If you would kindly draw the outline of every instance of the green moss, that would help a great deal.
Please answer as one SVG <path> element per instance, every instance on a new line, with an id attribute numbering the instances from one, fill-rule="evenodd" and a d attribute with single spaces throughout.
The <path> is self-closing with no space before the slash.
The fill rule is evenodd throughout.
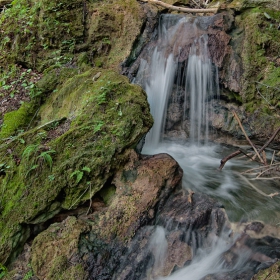
<path id="1" fill-rule="evenodd" d="M 0 133 L 0 139 L 2 138 L 6 138 L 13 135 L 20 129 L 24 129 L 28 124 L 33 116 L 34 112 L 34 104 L 32 103 L 23 103 L 19 109 L 5 114 L 4 119 L 4 120 Z"/>
<path id="2" fill-rule="evenodd" d="M 279 261 L 272 266 L 264 270 L 259 271 L 256 275 L 252 277 L 252 280 L 277 280 L 279 279 L 280 269 L 280 263 Z"/>
<path id="3" fill-rule="evenodd" d="M 24 0 L 20 1 L 16 0 L 5 12 L 0 14 L 0 20 L 2 31 L 0 35 L 0 48 L 1 52 L 0 57 L 1 65 L 20 62 L 27 67 L 42 71 L 50 67 L 54 67 L 59 68 L 63 65 L 77 63 L 81 68 L 81 57 L 79 57 L 79 52 L 86 53 L 87 59 L 82 62 L 82 68 L 86 64 L 95 64 L 99 67 L 116 68 L 128 55 L 132 47 L 134 41 L 140 32 L 144 15 L 142 10 L 137 1 L 131 0 L 119 1 L 121 0 L 105 1 L 102 5 L 97 1 L 76 1 L 72 0 L 50 1 L 45 0 L 35 1 Z M 97 57 L 101 60 L 94 62 Z"/>
<path id="4" fill-rule="evenodd" d="M 102 198 L 104 201 L 106 205 L 108 205 L 115 194 L 116 192 L 116 187 L 112 185 L 110 185 L 110 186 L 102 188 L 99 193 Z"/>
<path id="5" fill-rule="evenodd" d="M 59 279 L 60 280 L 74 280 L 79 279 L 84 280 L 88 279 L 87 277 L 87 273 L 85 272 L 83 267 L 82 264 L 77 264 L 77 265 L 69 267 L 66 271 L 65 270 Z"/>
<path id="6" fill-rule="evenodd" d="M 0 190 L 3 195 L 1 199 L 2 213 L 0 223 L 0 259 L 4 263 L 10 254 L 19 246 L 19 240 L 12 237 L 21 234 L 22 229 L 19 225 L 24 223 L 28 229 L 28 224 L 34 224 L 41 223 L 49 219 L 63 209 L 72 209 L 87 200 L 101 189 L 114 172 L 127 161 L 126 149 L 134 147 L 151 126 L 152 121 L 145 93 L 139 86 L 129 84 L 128 79 L 112 71 L 102 71 L 100 76 L 96 81 L 97 70 L 93 69 L 75 76 L 58 85 L 57 90 L 51 93 L 38 113 L 38 127 L 21 134 L 24 144 L 14 146 L 14 141 L 0 146 L 0 158 L 11 167 L 9 172 L 4 177 L 0 177 Z M 44 124 L 64 117 L 72 124 L 63 134 L 52 139 L 47 138 L 49 127 Z M 52 150 L 57 152 L 52 154 L 52 169 L 43 161 L 37 159 L 42 152 Z M 23 156 L 24 152 L 30 145 L 35 145 L 38 149 L 28 156 Z M 82 177 L 78 180 L 70 174 L 77 171 L 83 172 Z M 7 149 L 11 149 L 12 154 L 7 154 Z M 20 163 L 14 159 L 20 158 Z M 34 164 L 39 165 L 32 169 Z"/>
<path id="7" fill-rule="evenodd" d="M 47 276 L 47 279 L 61 279 L 61 276 L 62 272 L 66 270 L 68 265 L 68 261 L 66 256 L 62 255 L 64 256 L 59 256 L 53 259 L 52 267 L 49 270 L 49 272 Z"/>
<path id="8" fill-rule="evenodd" d="M 279 87 L 279 68 L 276 62 L 280 45 L 280 35 L 277 29 L 276 19 L 280 17 L 280 12 L 275 11 L 260 7 L 245 10 L 236 20 L 238 27 L 243 28 L 243 44 L 239 49 L 242 60 L 244 73 L 243 74 L 241 83 L 242 87 L 241 93 L 242 101 L 250 112 L 259 107 L 263 107 L 266 113 L 268 109 L 267 106 L 275 106 L 277 103 L 277 99 L 274 87 Z M 272 19 L 268 20 L 263 13 L 268 13 Z"/>

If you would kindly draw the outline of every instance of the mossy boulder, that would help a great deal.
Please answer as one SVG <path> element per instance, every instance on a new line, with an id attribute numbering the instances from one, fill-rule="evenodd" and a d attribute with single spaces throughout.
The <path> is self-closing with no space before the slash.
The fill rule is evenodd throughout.
<path id="1" fill-rule="evenodd" d="M 280 6 L 278 2 L 274 0 L 232 0 L 226 7 L 234 9 L 238 11 L 243 11 L 246 9 L 258 7 L 264 7 L 274 9 L 280 9 Z"/>
<path id="2" fill-rule="evenodd" d="M 259 271 L 253 278 L 252 276 L 252 280 L 278 280 L 280 276 L 280 263 L 279 261 L 270 267 L 264 270 Z"/>
<path id="3" fill-rule="evenodd" d="M 280 123 L 279 112 L 279 100 L 280 72 L 279 70 L 280 62 L 278 58 L 280 45 L 280 34 L 278 28 L 278 20 L 280 15 L 279 11 L 269 9 L 260 7 L 246 10 L 235 18 L 236 28 L 238 32 L 234 32 L 232 42 L 235 52 L 241 59 L 242 74 L 240 78 L 240 95 L 242 104 L 248 114 L 249 124 L 252 130 L 257 135 L 259 139 L 269 137 L 278 127 Z M 269 14 L 270 19 L 266 18 Z"/>
<path id="4" fill-rule="evenodd" d="M 78 218 L 70 217 L 60 223 L 54 223 L 49 228 L 37 235 L 32 244 L 31 257 L 31 265 L 36 276 L 40 279 L 97 279 L 101 274 L 109 280 L 119 275 L 117 271 L 123 263 L 121 258 L 130 253 L 126 250 L 133 246 L 137 247 L 141 242 L 146 245 L 145 249 L 135 251 L 139 256 L 139 264 L 144 256 L 149 254 L 147 236 L 140 240 L 134 240 L 137 231 L 148 224 L 153 224 L 157 212 L 173 192 L 179 188 L 182 177 L 182 171 L 177 162 L 167 154 L 162 154 L 154 156 L 140 156 L 131 149 L 128 153 L 129 161 L 114 176 L 112 183 L 116 190 L 107 206 L 101 210 L 95 210 L 81 214 Z M 124 258 L 130 263 L 128 256 Z M 124 279 L 120 275 L 117 279 Z M 133 258 L 136 263 L 138 258 Z M 146 227 L 152 229 L 152 225 Z"/>
<path id="5" fill-rule="evenodd" d="M 10 169 L 0 174 L 0 182 L 2 194 L 1 198 L 0 241 L 0 263 L 12 260 L 18 253 L 23 245 L 30 235 L 30 229 L 37 225 L 45 222 L 64 209 L 73 209 L 88 199 L 101 189 L 111 177 L 128 159 L 126 149 L 134 147 L 152 125 L 153 121 L 149 111 L 146 95 L 139 86 L 130 84 L 126 78 L 112 71 L 100 71 L 93 69 L 68 79 L 58 85 L 56 90 L 50 95 L 38 113 L 37 120 L 37 126 L 6 143 L 0 146 L 0 159 Z"/>
<path id="6" fill-rule="evenodd" d="M 49 228 L 36 237 L 32 245 L 32 256 L 31 265 L 36 276 L 40 279 L 49 279 L 58 280 L 67 279 L 72 280 L 81 279 L 88 279 L 82 265 L 77 260 L 79 239 L 81 234 L 88 232 L 90 228 L 88 224 L 82 220 L 78 220 L 74 217 L 69 216 L 68 218 L 61 223 L 52 224 Z"/>
<path id="7" fill-rule="evenodd" d="M 84 53 L 84 59 L 82 59 L 82 63 L 108 68 L 118 68 L 120 63 L 127 57 L 131 50 L 134 42 L 141 32 L 141 28 L 145 21 L 145 14 L 140 4 L 135 0 L 127 0 L 101 1 L 82 1 L 68 1 L 64 0 L 60 1 L 50 1 L 42 0 L 38 1 L 16 0 L 6 7 L 5 11 L 0 14 L 0 20 L 2 31 L 0 35 L 0 53 L 1 68 L 6 68 L 3 66 L 15 63 L 30 68 L 39 70 L 41 72 L 50 67 L 54 67 L 58 68 L 62 65 L 76 65 L 81 63 L 81 58 L 80 53 Z"/>

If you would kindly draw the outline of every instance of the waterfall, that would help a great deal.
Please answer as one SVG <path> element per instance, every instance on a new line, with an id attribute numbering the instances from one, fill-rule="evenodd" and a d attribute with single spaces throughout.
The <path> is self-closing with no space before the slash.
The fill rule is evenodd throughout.
<path id="1" fill-rule="evenodd" d="M 208 35 L 201 35 L 193 44 L 191 48 L 189 57 L 188 61 L 186 79 L 186 96 L 188 91 L 190 95 L 190 111 L 189 115 L 190 123 L 190 139 L 193 144 L 196 140 L 199 143 L 203 135 L 205 135 L 205 140 L 208 141 L 208 112 L 206 106 L 206 102 L 208 95 L 208 93 L 212 93 L 213 88 L 212 64 L 208 54 L 208 50 L 207 46 L 208 40 Z M 185 105 L 186 103 L 186 98 L 185 99 Z"/>
<path id="2" fill-rule="evenodd" d="M 152 42 L 143 56 L 134 82 L 139 84 L 146 90 L 152 114 L 154 118 L 154 125 L 146 138 L 146 142 L 143 150 L 145 154 L 168 153 L 178 162 L 184 172 L 182 187 L 188 189 L 211 196 L 224 205 L 230 221 L 237 223 L 242 220 L 254 221 L 261 221 L 273 224 L 279 224 L 279 200 L 272 201 L 269 197 L 264 197 L 258 192 L 252 191 L 252 187 L 244 182 L 239 175 L 240 168 L 249 168 L 248 164 L 233 158 L 227 165 L 228 169 L 221 172 L 217 172 L 223 150 L 228 148 L 207 143 L 208 136 L 210 132 L 208 119 L 211 114 L 211 100 L 219 97 L 218 69 L 211 60 L 210 52 L 208 48 L 211 44 L 211 33 L 208 34 L 209 23 L 213 22 L 212 17 L 199 17 L 195 18 L 175 15 L 163 15 L 160 20 L 156 41 Z M 185 240 L 191 248 L 192 256 L 191 261 L 177 266 L 167 275 L 163 269 L 174 254 L 172 247 L 168 222 L 161 223 L 159 219 L 149 243 L 150 261 L 154 263 L 146 272 L 150 280 L 191 280 L 214 279 L 250 279 L 254 273 L 274 260 L 261 251 L 263 259 L 256 260 L 253 251 L 241 242 L 247 239 L 247 234 L 239 236 L 226 228 L 218 232 L 211 231 L 208 240 L 200 236 L 193 227 L 182 229 L 178 221 L 178 229 L 185 231 Z M 263 182 L 253 182 L 261 189 L 271 188 L 271 193 L 278 191 L 274 185 Z M 184 132 L 183 136 L 186 141 L 176 141 L 180 129 Z M 242 278 L 245 272 L 248 271 L 247 278 Z M 203 141 L 209 145 L 198 145 Z M 174 205 L 174 209 L 181 206 Z M 215 217 L 212 223 L 216 223 Z"/>
<path id="3" fill-rule="evenodd" d="M 206 32 L 205 17 L 198 18 L 167 15 L 161 17 L 156 46 L 149 51 L 147 55 L 147 59 L 142 59 L 136 78 L 134 82 L 139 83 L 144 88 L 147 93 L 152 115 L 154 119 L 154 124 L 151 130 L 146 137 L 146 142 L 145 147 L 153 148 L 157 146 L 165 133 L 167 109 L 170 102 L 179 101 L 181 92 L 184 91 L 183 101 L 179 105 L 182 112 L 181 124 L 186 120 L 189 124 L 186 132 L 189 136 L 189 140 L 193 143 L 198 143 L 202 140 L 208 141 L 208 119 L 209 111 L 206 102 L 214 96 L 218 96 L 217 69 L 213 64 L 209 56 L 208 45 L 208 36 Z"/>

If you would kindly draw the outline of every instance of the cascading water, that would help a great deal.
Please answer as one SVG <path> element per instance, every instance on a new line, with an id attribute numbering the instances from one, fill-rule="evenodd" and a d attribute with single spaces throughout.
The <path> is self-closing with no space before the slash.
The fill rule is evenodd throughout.
<path id="1" fill-rule="evenodd" d="M 207 194 L 223 202 L 231 222 L 237 222 L 242 219 L 249 220 L 259 220 L 276 224 L 280 216 L 279 208 L 280 202 L 279 198 L 272 200 L 253 191 L 237 173 L 238 169 L 246 164 L 239 160 L 233 160 L 227 164 L 228 169 L 218 173 L 217 168 L 222 157 L 221 146 L 210 144 L 203 146 L 199 145 L 203 140 L 206 145 L 209 133 L 208 118 L 211 111 L 208 106 L 211 99 L 219 97 L 218 76 L 217 67 L 213 64 L 209 55 L 207 30 L 211 17 L 190 18 L 180 16 L 166 15 L 161 17 L 157 41 L 144 60 L 143 58 L 134 82 L 139 84 L 146 90 L 155 124 L 148 135 L 142 152 L 146 154 L 152 154 L 166 152 L 175 158 L 184 170 L 183 187 Z M 244 250 L 237 252 L 235 264 L 229 268 L 223 262 L 221 257 L 235 242 L 237 237 L 225 232 L 209 242 L 199 244 L 198 250 L 193 247 L 193 260 L 189 265 L 164 278 L 150 278 L 154 279 L 183 280 L 199 280 L 211 274 L 215 278 L 208 279 L 223 279 L 223 273 L 228 272 L 232 273 L 232 278 L 226 279 L 235 279 L 235 273 L 242 271 L 246 267 L 251 252 Z M 163 139 L 168 122 L 168 107 L 170 103 L 177 109 L 177 115 L 171 115 L 169 119 L 177 121 L 176 125 L 185 128 L 188 138 L 184 143 Z M 164 228 L 158 228 L 152 237 L 150 249 L 154 252 L 156 266 L 162 266 L 164 261 L 167 248 Z M 273 192 L 275 186 L 261 183 L 257 186 L 261 189 L 268 188 Z M 177 101 L 178 105 L 174 105 Z"/>
<path id="2" fill-rule="evenodd" d="M 206 107 L 206 101 L 208 94 L 213 92 L 213 88 L 212 63 L 209 57 L 207 43 L 208 43 L 208 39 L 207 35 L 203 35 L 196 40 L 195 40 L 191 48 L 188 60 L 186 79 L 185 91 L 190 93 L 190 111 L 189 115 L 190 123 L 190 141 L 194 143 L 196 141 L 200 143 L 201 137 L 204 133 L 206 142 L 208 138 L 208 113 Z M 185 96 L 185 104 L 187 99 Z M 218 89 L 215 91 L 218 92 Z"/>
<path id="3" fill-rule="evenodd" d="M 205 31 L 200 27 L 200 22 L 192 18 L 168 16 L 162 18 L 157 46 L 153 49 L 150 61 L 142 60 L 138 72 L 135 82 L 140 84 L 146 90 L 151 109 L 151 112 L 154 118 L 154 126 L 148 134 L 146 138 L 146 147 L 156 147 L 160 141 L 165 128 L 166 110 L 171 95 L 173 95 L 173 101 L 180 98 L 181 91 L 184 90 L 184 101 L 182 107 L 183 113 L 182 121 L 189 119 L 189 139 L 194 143 L 198 143 L 202 140 L 208 141 L 208 121 L 209 111 L 205 102 L 209 98 L 219 95 L 219 89 L 217 81 L 217 68 L 211 61 L 209 57 L 208 44 L 208 36 Z M 177 43 L 178 36 L 180 36 L 180 42 Z"/>

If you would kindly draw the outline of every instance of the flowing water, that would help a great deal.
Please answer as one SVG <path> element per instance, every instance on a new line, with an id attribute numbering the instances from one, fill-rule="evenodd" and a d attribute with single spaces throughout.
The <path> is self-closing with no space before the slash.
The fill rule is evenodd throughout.
<path id="1" fill-rule="evenodd" d="M 154 118 L 154 126 L 147 136 L 142 153 L 147 154 L 167 153 L 176 159 L 184 171 L 183 182 L 183 187 L 198 192 L 205 193 L 221 202 L 224 206 L 231 222 L 249 221 L 258 220 L 274 225 L 278 224 L 280 220 L 280 200 L 277 196 L 272 199 L 263 195 L 252 187 L 252 184 L 267 194 L 277 192 L 277 184 L 259 180 L 251 180 L 240 172 L 257 166 L 242 159 L 233 159 L 228 162 L 222 171 L 218 171 L 220 160 L 234 150 L 224 146 L 207 142 L 209 132 L 208 123 L 208 117 L 210 113 L 205 103 L 214 98 L 219 98 L 218 73 L 216 66 L 210 60 L 207 46 L 208 42 L 207 27 L 208 18 L 202 17 L 197 19 L 167 15 L 161 18 L 156 47 L 150 49 L 150 57 L 142 61 L 135 82 L 140 84 L 147 92 L 152 114 Z M 219 237 L 213 238 L 210 244 L 197 250 L 191 264 L 173 273 L 169 277 L 159 279 L 178 280 L 198 280 L 210 274 L 222 275 L 226 271 L 237 271 L 245 267 L 249 252 L 243 251 L 238 252 L 239 257 L 234 267 L 228 268 L 224 265 L 221 256 L 234 244 L 236 237 L 230 237 L 227 231 Z M 171 97 L 173 102 L 182 97 L 182 88 L 184 89 L 182 122 L 187 121 L 189 125 L 189 134 L 188 141 L 163 140 L 163 136 L 166 125 L 166 114 L 168 103 Z M 151 241 L 151 246 L 155 252 L 156 265 L 161 266 L 164 262 L 167 245 L 165 237 L 165 229 L 158 227 Z M 189 57 L 185 60 L 182 59 L 182 54 L 187 52 Z M 184 44 L 188 46 L 184 49 Z"/>

